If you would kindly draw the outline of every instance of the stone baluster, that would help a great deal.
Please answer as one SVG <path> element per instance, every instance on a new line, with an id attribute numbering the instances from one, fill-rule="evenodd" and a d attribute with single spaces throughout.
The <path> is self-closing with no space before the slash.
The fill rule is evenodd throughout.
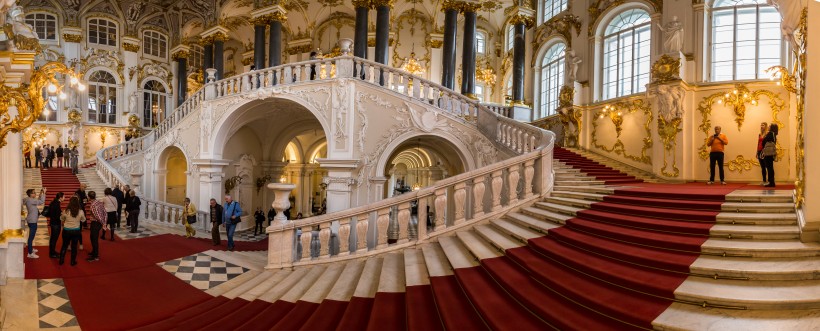
<path id="1" fill-rule="evenodd" d="M 367 251 L 367 233 L 368 229 L 371 225 L 369 221 L 369 214 L 362 214 L 358 216 L 357 220 L 356 233 L 356 253 L 362 253 Z"/>
<path id="2" fill-rule="evenodd" d="M 530 197 L 533 193 L 533 182 L 535 171 L 534 162 L 536 161 L 532 160 L 527 160 L 524 165 L 524 191 L 525 197 Z"/>
<path id="3" fill-rule="evenodd" d="M 329 253 L 331 233 L 330 224 L 327 224 L 325 227 L 320 229 L 319 234 L 320 249 L 319 256 L 321 258 L 325 258 L 329 257 Z"/>
<path id="4" fill-rule="evenodd" d="M 508 204 L 511 205 L 517 203 L 518 199 L 518 187 L 520 176 L 519 172 L 520 164 L 516 164 L 508 167 L 508 177 L 509 193 L 508 191 L 509 197 Z"/>
<path id="5" fill-rule="evenodd" d="M 378 238 L 377 243 L 377 248 L 381 249 L 388 246 L 388 238 L 389 216 L 390 208 L 386 207 L 378 210 L 377 223 Z"/>
<path id="6" fill-rule="evenodd" d="M 352 238 L 351 237 L 350 218 L 344 218 L 339 221 L 339 228 L 338 232 L 339 244 L 339 255 L 341 256 L 350 255 L 350 246 L 349 244 Z"/>
<path id="7" fill-rule="evenodd" d="M 422 197 L 424 198 L 419 198 L 418 203 L 417 222 L 418 220 L 417 227 L 417 240 L 423 240 L 427 238 L 427 223 L 428 215 L 427 211 L 428 201 L 427 197 Z"/>
<path id="8" fill-rule="evenodd" d="M 311 251 L 312 229 L 308 226 L 304 226 L 306 227 L 302 227 L 302 233 L 300 236 L 300 240 L 302 251 L 301 258 L 304 260 L 310 259 L 311 255 Z"/>
<path id="9" fill-rule="evenodd" d="M 455 212 L 454 225 L 460 224 L 465 221 L 466 213 L 466 199 L 467 195 L 466 188 L 466 182 L 460 182 L 455 184 L 454 191 L 454 202 Z"/>
<path id="10" fill-rule="evenodd" d="M 410 202 L 405 202 L 398 205 L 398 214 L 397 218 L 399 231 L 398 243 L 400 244 L 408 241 L 408 239 L 415 239 L 410 236 L 410 216 L 411 218 Z"/>
<path id="11" fill-rule="evenodd" d="M 436 197 L 434 201 L 435 207 L 435 215 L 436 217 L 434 225 L 434 231 L 438 230 L 442 227 L 446 227 L 447 205 L 447 201 L 446 188 L 441 188 L 435 191 Z"/>
<path id="12" fill-rule="evenodd" d="M 492 171 L 491 177 L 492 199 L 492 204 L 493 202 L 492 209 L 494 210 L 498 209 L 501 205 L 501 191 L 503 183 L 502 174 L 502 170 Z"/>
<path id="13" fill-rule="evenodd" d="M 473 179 L 473 189 L 472 187 L 473 195 L 473 213 L 472 218 L 474 219 L 483 216 L 484 212 L 484 206 L 483 204 L 485 192 L 485 185 L 486 177 L 483 175 Z"/>

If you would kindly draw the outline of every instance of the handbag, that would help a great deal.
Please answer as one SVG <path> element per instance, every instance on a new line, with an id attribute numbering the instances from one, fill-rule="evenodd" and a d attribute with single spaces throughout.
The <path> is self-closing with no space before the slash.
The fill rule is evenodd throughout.
<path id="1" fill-rule="evenodd" d="M 196 216 L 192 215 L 188 216 L 186 218 L 187 223 L 192 224 L 196 223 L 197 221 Z"/>
<path id="2" fill-rule="evenodd" d="M 767 156 L 775 156 L 777 153 L 776 148 L 776 144 L 773 142 L 767 142 L 764 146 L 761 152 L 761 153 L 764 157 Z"/>

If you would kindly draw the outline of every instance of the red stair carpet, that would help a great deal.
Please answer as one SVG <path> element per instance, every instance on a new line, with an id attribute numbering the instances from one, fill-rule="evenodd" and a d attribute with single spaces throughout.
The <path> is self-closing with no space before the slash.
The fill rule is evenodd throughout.
<path id="1" fill-rule="evenodd" d="M 62 209 L 65 209 L 68 205 L 71 196 L 73 196 L 74 192 L 80 188 L 80 182 L 75 175 L 73 175 L 70 168 L 56 168 L 40 169 L 43 187 L 47 189 L 46 200 L 46 204 L 49 204 L 59 192 L 64 192 L 65 198 L 62 204 Z"/>
<path id="2" fill-rule="evenodd" d="M 605 166 L 571 151 L 560 147 L 555 147 L 553 154 L 554 158 L 586 174 L 599 180 L 603 180 L 605 184 L 611 185 L 614 184 L 625 184 L 640 183 L 644 181 L 607 166 Z"/>

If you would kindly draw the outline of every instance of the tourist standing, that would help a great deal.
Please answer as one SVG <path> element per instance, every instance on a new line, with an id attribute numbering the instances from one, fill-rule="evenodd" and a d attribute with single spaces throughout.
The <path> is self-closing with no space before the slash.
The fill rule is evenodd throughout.
<path id="1" fill-rule="evenodd" d="M 257 233 L 257 232 L 260 234 L 264 233 L 263 230 L 263 226 L 265 219 L 265 214 L 262 209 L 261 207 L 257 207 L 257 209 L 254 215 L 255 222 L 254 235 L 258 234 Z"/>
<path id="2" fill-rule="evenodd" d="M 237 225 L 241 220 L 242 211 L 239 203 L 233 200 L 230 195 L 226 195 L 225 198 L 223 224 L 226 228 L 228 251 L 234 251 L 234 245 L 233 236 Z"/>
<path id="3" fill-rule="evenodd" d="M 23 155 L 25 162 L 25 167 L 27 168 L 31 168 L 31 147 L 29 146 L 27 147 L 25 147 L 23 151 Z"/>
<path id="4" fill-rule="evenodd" d="M 721 184 L 726 185 L 724 173 L 724 150 L 726 145 L 728 145 L 728 139 L 725 134 L 721 134 L 721 126 L 715 126 L 714 129 L 715 133 L 707 139 L 707 144 L 710 148 L 710 180 L 706 183 L 710 185 L 714 183 L 715 175 L 715 167 L 719 167 L 719 177 Z"/>
<path id="5" fill-rule="evenodd" d="M 191 238 L 195 236 L 196 232 L 192 225 L 192 224 L 196 223 L 196 209 L 195 204 L 191 203 L 190 199 L 186 197 L 184 200 L 184 204 L 183 208 L 182 217 L 186 232 L 186 238 Z"/>
<path id="6" fill-rule="evenodd" d="M 275 210 L 272 208 L 270 208 L 267 214 L 268 224 L 268 226 L 270 226 L 273 219 L 275 218 L 276 214 Z"/>
<path id="7" fill-rule="evenodd" d="M 90 237 L 92 247 L 92 251 L 88 256 L 87 261 L 91 262 L 99 260 L 99 242 L 101 230 L 108 227 L 107 222 L 107 214 L 105 210 L 104 202 L 98 199 L 97 200 L 96 192 L 91 191 L 87 193 L 90 200 L 90 210 L 93 218 L 90 227 L 91 228 Z"/>
<path id="8" fill-rule="evenodd" d="M 63 160 L 64 154 L 64 150 L 62 146 L 63 145 L 58 145 L 58 148 L 56 149 L 57 167 L 64 167 Z"/>
<path id="9" fill-rule="evenodd" d="M 114 241 L 114 230 L 116 226 L 116 219 L 117 215 L 116 212 L 117 208 L 117 203 L 116 198 L 112 195 L 112 191 L 109 187 L 104 190 L 104 195 L 105 195 L 103 199 L 104 207 L 106 213 L 106 217 L 108 228 L 110 232 L 110 241 Z"/>
<path id="10" fill-rule="evenodd" d="M 764 186 L 768 185 L 767 176 L 767 172 L 763 162 L 764 157 L 762 153 L 763 149 L 763 140 L 766 135 L 768 131 L 768 125 L 766 122 L 762 122 L 760 126 L 760 132 L 758 138 L 757 151 L 756 155 L 761 165 L 762 181 L 760 185 Z"/>
<path id="11" fill-rule="evenodd" d="M 223 214 L 223 210 L 222 206 L 217 203 L 215 199 L 211 198 L 210 201 L 210 208 L 209 213 L 210 217 L 210 221 L 212 224 L 212 239 L 215 246 L 219 246 L 221 242 L 219 230 L 219 227 L 222 223 Z"/>
<path id="12" fill-rule="evenodd" d="M 130 186 L 128 185 L 124 185 L 123 192 L 124 198 L 123 202 L 126 206 L 126 213 L 128 213 L 128 209 L 127 208 L 128 204 L 128 200 L 131 198 L 130 193 Z M 131 225 L 130 222 L 130 218 L 126 216 L 126 226 L 128 229 Z"/>
<path id="13" fill-rule="evenodd" d="M 48 214 L 45 215 L 48 219 L 50 233 L 49 242 L 49 258 L 55 258 L 59 257 L 56 245 L 62 229 L 61 218 L 62 213 L 61 206 L 64 199 L 64 193 L 59 191 L 48 207 Z"/>
<path id="14" fill-rule="evenodd" d="M 37 228 L 37 223 L 39 216 L 39 211 L 38 206 L 45 203 L 46 188 L 41 189 L 39 198 L 35 198 L 35 189 L 28 189 L 26 192 L 26 197 L 22 199 L 22 204 L 26 206 L 27 215 L 25 219 L 29 229 L 28 241 L 27 242 L 28 248 L 28 253 L 27 257 L 32 258 L 38 258 L 33 247 L 33 243 Z"/>
<path id="15" fill-rule="evenodd" d="M 136 195 L 136 191 L 128 189 L 128 196 L 126 204 L 127 220 L 127 225 L 131 225 L 131 233 L 138 233 L 138 218 L 140 209 L 141 201 Z M 128 186 L 125 187 L 128 188 Z"/>
<path id="16" fill-rule="evenodd" d="M 122 206 L 124 202 L 125 198 L 124 193 L 120 190 L 119 186 L 115 186 L 112 191 L 112 195 L 116 198 L 117 203 L 116 207 L 116 211 L 117 215 L 115 223 L 116 223 L 116 229 L 120 229 L 121 224 L 122 210 Z"/>
<path id="17" fill-rule="evenodd" d="M 61 219 L 63 228 L 62 245 L 59 258 L 59 264 L 63 265 L 68 246 L 71 245 L 71 266 L 76 266 L 77 246 L 81 233 L 80 224 L 85 221 L 85 213 L 80 209 L 79 197 L 72 197 L 66 211 L 62 213 Z"/>
<path id="18" fill-rule="evenodd" d="M 42 150 L 40 146 L 36 146 L 34 150 L 35 162 L 35 166 L 36 168 L 40 168 L 41 167 L 42 155 Z"/>
<path id="19" fill-rule="evenodd" d="M 48 168 L 52 168 L 53 166 L 53 161 L 56 155 L 55 149 L 54 146 L 49 146 L 49 148 L 47 154 L 47 158 Z"/>
<path id="20" fill-rule="evenodd" d="M 47 143 L 42 149 L 41 151 L 42 167 L 44 169 L 48 169 L 48 162 L 49 146 Z"/>
<path id="21" fill-rule="evenodd" d="M 80 205 L 82 210 L 85 210 L 87 200 L 86 189 L 87 188 L 86 184 L 85 184 L 80 183 L 80 187 L 76 192 L 75 190 L 75 194 L 79 199 Z M 84 222 L 81 227 L 88 228 L 88 225 Z M 82 237 L 80 240 L 80 244 L 82 244 Z"/>
<path id="22" fill-rule="evenodd" d="M 78 161 L 79 155 L 77 147 L 76 146 L 71 149 L 70 164 L 72 169 L 72 173 L 75 175 L 79 174 L 78 173 Z"/>
<path id="23" fill-rule="evenodd" d="M 769 181 L 766 187 L 775 187 L 775 182 L 774 163 L 777 152 L 776 146 L 779 127 L 776 123 L 772 123 L 769 128 L 768 132 L 763 140 L 763 160 L 762 164 L 766 171 L 766 177 Z"/>

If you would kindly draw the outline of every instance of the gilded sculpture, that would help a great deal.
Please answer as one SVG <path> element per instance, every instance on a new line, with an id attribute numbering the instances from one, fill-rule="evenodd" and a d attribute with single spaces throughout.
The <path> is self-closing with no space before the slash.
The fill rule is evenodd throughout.
<path id="1" fill-rule="evenodd" d="M 663 83 L 680 80 L 679 74 L 681 65 L 680 58 L 674 58 L 668 55 L 664 54 L 653 64 L 651 69 L 652 83 Z"/>

